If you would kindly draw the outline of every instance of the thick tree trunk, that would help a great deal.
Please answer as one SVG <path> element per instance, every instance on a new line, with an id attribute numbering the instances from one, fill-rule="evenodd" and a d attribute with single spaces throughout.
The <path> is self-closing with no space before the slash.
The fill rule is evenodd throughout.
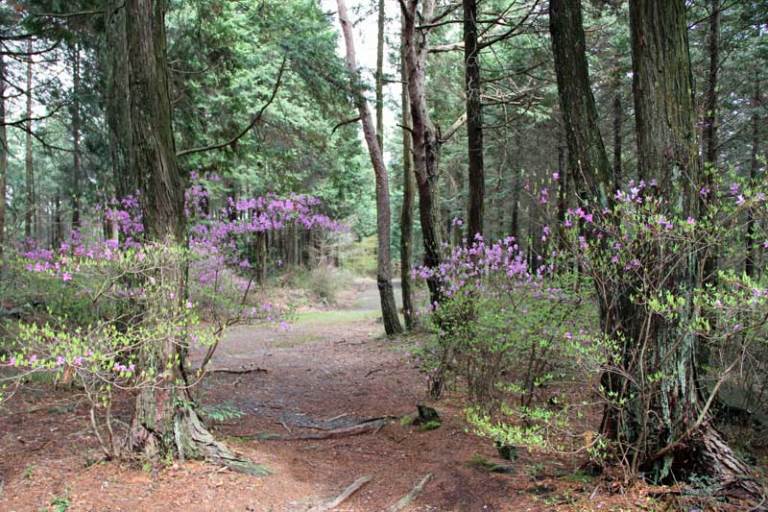
<path id="1" fill-rule="evenodd" d="M 650 335 L 642 340 L 633 332 L 635 342 L 647 344 L 647 354 L 641 360 L 637 382 L 653 387 L 650 391 L 626 394 L 627 410 L 635 413 L 626 416 L 620 431 L 635 449 L 633 458 L 636 466 L 659 479 L 684 478 L 692 474 L 707 475 L 722 483 L 737 483 L 741 489 L 759 499 L 761 491 L 754 480 L 746 479 L 751 470 L 737 458 L 708 421 L 696 371 L 696 362 L 699 340 L 686 323 L 695 312 L 692 290 L 701 285 L 697 252 L 692 250 L 676 267 L 669 270 L 662 288 L 686 300 L 677 317 L 665 318 L 637 308 L 626 308 L 622 320 L 629 324 L 644 321 L 648 322 Z M 680 198 L 679 202 L 670 206 L 672 215 L 697 217 L 701 208 L 698 191 L 704 178 L 699 157 L 685 5 L 684 0 L 630 0 L 630 18 L 634 79 L 633 89 L 635 104 L 639 170 L 644 177 L 658 180 L 660 193 L 669 198 Z M 657 384 L 647 382 L 643 376 L 656 372 L 662 376 Z M 626 350 L 636 350 L 631 342 Z M 638 313 L 651 316 L 638 319 Z"/>
<path id="2" fill-rule="evenodd" d="M 576 190 L 582 203 L 596 200 L 603 206 L 607 205 L 610 191 L 611 175 L 610 166 L 599 129 L 597 111 L 590 85 L 588 67 L 585 50 L 585 38 L 582 23 L 581 0 L 551 0 L 549 9 L 550 30 L 556 70 L 559 98 L 564 124 L 568 149 L 568 161 L 569 173 L 577 186 Z"/>
<path id="3" fill-rule="evenodd" d="M 128 162 L 134 167 L 129 170 L 141 185 L 141 202 L 147 235 L 161 249 L 169 254 L 161 259 L 168 263 L 156 274 L 157 285 L 169 290 L 169 301 L 179 307 L 184 296 L 184 265 L 176 250 L 185 245 L 185 220 L 183 214 L 184 187 L 176 160 L 172 128 L 166 59 L 165 14 L 166 4 L 164 0 L 127 0 L 124 4 L 124 30 L 128 55 L 123 57 L 127 63 L 130 77 L 129 84 L 130 126 L 125 129 L 131 133 Z M 185 378 L 184 367 L 188 341 L 182 334 L 142 348 L 142 365 L 154 371 L 159 381 L 153 386 L 143 387 L 137 397 L 129 441 L 130 447 L 152 458 L 168 456 L 212 459 L 238 470 L 257 473 L 263 471 L 237 458 L 223 445 L 215 441 L 199 419 Z M 161 319 L 166 315 L 167 304 L 155 304 L 144 314 Z"/>
<path id="4" fill-rule="evenodd" d="M 483 120 L 482 113 L 480 72 L 480 48 L 478 44 L 477 13 L 477 0 L 463 0 L 464 20 L 464 53 L 468 151 L 468 185 L 467 241 L 470 245 L 476 234 L 483 235 L 483 227 L 485 186 L 483 153 Z"/>
<path id="5" fill-rule="evenodd" d="M 360 89 L 359 78 L 359 72 L 357 66 L 352 28 L 344 0 L 337 0 L 339 17 L 346 46 L 346 62 L 352 82 L 356 104 L 362 124 L 364 134 L 375 175 L 377 212 L 377 282 L 379 290 L 383 320 L 386 334 L 390 335 L 402 332 L 391 280 L 390 235 L 390 228 L 391 220 L 388 176 L 381 149 L 366 100 Z"/>
<path id="6" fill-rule="evenodd" d="M 424 266 L 431 269 L 437 269 L 442 259 L 441 250 L 441 230 L 437 187 L 439 174 L 438 169 L 439 143 L 436 131 L 430 119 L 426 98 L 426 70 L 428 51 L 428 30 L 417 27 L 424 21 L 431 18 L 434 8 L 434 0 L 424 0 L 420 13 L 418 8 L 419 0 L 404 0 L 401 4 L 404 23 L 405 58 L 408 77 L 408 86 L 414 159 L 414 168 L 419 198 L 419 212 L 424 248 Z M 431 302 L 438 303 L 442 297 L 439 278 L 436 273 L 427 280 Z"/>
<path id="7" fill-rule="evenodd" d="M 80 226 L 80 198 L 82 193 L 81 189 L 81 172 L 80 131 L 80 63 L 80 51 L 79 46 L 76 42 L 73 51 L 72 73 L 73 79 L 72 127 L 73 147 L 73 166 L 71 198 L 72 216 L 72 230 L 79 230 Z"/>
<path id="8" fill-rule="evenodd" d="M 125 17 L 124 0 L 105 0 L 106 16 L 105 15 L 106 28 L 105 63 L 107 84 L 105 98 L 107 124 L 109 129 L 109 145 L 115 193 L 119 198 L 135 194 L 139 188 L 138 177 L 133 172 L 135 165 L 129 161 L 131 156 L 129 149 L 132 145 L 130 104 L 129 70 L 127 40 L 125 29 Z"/>
<path id="9" fill-rule="evenodd" d="M 413 218 L 415 179 L 413 172 L 413 159 L 412 140 L 410 132 L 410 113 L 408 95 L 407 73 L 405 59 L 405 44 L 401 33 L 401 120 L 403 128 L 402 135 L 403 196 L 401 214 L 401 232 L 400 249 L 401 271 L 401 286 L 403 310 L 406 329 L 411 330 L 416 326 L 416 314 L 412 287 L 411 270 L 413 246 Z"/>
<path id="10" fill-rule="evenodd" d="M 32 55 L 33 51 L 32 40 L 29 39 L 27 45 L 28 60 L 26 70 L 26 115 L 27 121 L 25 125 L 25 131 L 26 135 L 25 144 L 26 153 L 25 158 L 25 184 L 26 192 L 25 215 L 25 239 L 30 240 L 35 239 L 37 235 L 37 219 L 35 185 L 35 180 L 33 162 L 32 131 L 32 96 L 33 92 L 32 63 Z"/>

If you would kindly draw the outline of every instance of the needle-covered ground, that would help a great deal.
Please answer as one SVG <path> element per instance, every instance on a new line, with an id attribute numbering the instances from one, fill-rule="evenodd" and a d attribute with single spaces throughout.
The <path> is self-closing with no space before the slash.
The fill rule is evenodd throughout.
<path id="1" fill-rule="evenodd" d="M 677 510 L 674 504 L 663 505 L 650 497 L 646 486 L 623 487 L 619 481 L 590 477 L 577 469 L 584 459 L 522 451 L 512 463 L 500 460 L 492 443 L 469 432 L 463 420 L 461 399 L 457 394 L 432 404 L 426 399 L 427 386 L 410 353 L 419 336 L 388 341 L 377 318 L 377 293 L 373 281 L 358 281 L 334 309 L 300 312 L 288 331 L 244 326 L 231 330 L 210 365 L 213 370 L 232 370 L 210 373 L 195 391 L 217 435 L 239 453 L 266 466 L 272 474 L 262 477 L 246 476 L 203 462 L 179 462 L 153 467 L 123 462 L 104 462 L 89 426 L 87 401 L 75 390 L 57 390 L 47 383 L 32 384 L 14 398 L 0 417 L 0 511 L 219 511 L 300 512 L 328 504 L 362 476 L 371 478 L 331 511 L 387 511 L 428 475 L 432 475 L 402 511 L 574 511 Z M 395 418 L 415 415 L 417 403 L 434 406 L 443 418 L 441 427 L 428 431 Z M 130 421 L 131 397 L 118 400 L 116 415 L 120 421 Z M 502 463 L 508 466 L 506 473 L 489 472 L 491 466 Z M 359 427 L 362 421 L 384 417 L 368 429 Z"/>

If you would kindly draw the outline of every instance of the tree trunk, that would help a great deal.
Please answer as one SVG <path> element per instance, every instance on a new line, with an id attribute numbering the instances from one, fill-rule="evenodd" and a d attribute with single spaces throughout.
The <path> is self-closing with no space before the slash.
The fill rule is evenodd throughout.
<path id="1" fill-rule="evenodd" d="M 627 308 L 621 320 L 629 324 L 648 321 L 650 336 L 641 341 L 647 344 L 648 355 L 641 361 L 637 382 L 647 382 L 643 376 L 656 372 L 661 378 L 649 394 L 629 392 L 626 396 L 628 413 L 621 429 L 625 439 L 633 445 L 635 466 L 659 479 L 684 478 L 694 473 L 708 476 L 722 483 L 738 483 L 740 488 L 757 499 L 762 492 L 754 480 L 745 479 L 752 471 L 738 459 L 707 420 L 702 421 L 703 403 L 695 365 L 699 341 L 686 323 L 695 313 L 692 290 L 700 286 L 699 252 L 692 250 L 675 268 L 667 269 L 663 288 L 686 300 L 678 316 L 666 319 L 640 308 Z M 697 218 L 700 209 L 698 189 L 704 180 L 699 156 L 685 5 L 684 0 L 630 0 L 630 19 L 634 78 L 633 82 L 640 175 L 658 180 L 660 193 L 668 198 L 681 198 L 670 206 L 669 214 Z M 624 350 L 634 350 L 633 343 L 627 343 Z M 635 333 L 630 333 L 636 343 L 642 343 Z M 638 313 L 652 316 L 638 319 Z"/>
<path id="2" fill-rule="evenodd" d="M 708 39 L 709 67 L 704 102 L 705 109 L 703 125 L 704 161 L 714 167 L 717 163 L 718 156 L 717 117 L 718 97 L 717 92 L 719 63 L 719 41 L 721 10 L 719 0 L 710 0 L 710 21 Z"/>
<path id="3" fill-rule="evenodd" d="M 109 130 L 109 141 L 110 157 L 112 165 L 115 194 L 120 198 L 137 193 L 139 188 L 138 177 L 133 172 L 135 166 L 130 160 L 132 152 L 128 151 L 132 144 L 130 109 L 129 65 L 128 60 L 127 38 L 125 30 L 125 10 L 123 6 L 124 0 L 106 0 L 106 28 L 105 63 L 107 84 L 105 97 L 106 117 Z"/>
<path id="4" fill-rule="evenodd" d="M 568 149 L 568 161 L 569 173 L 575 184 L 579 184 L 576 189 L 582 203 L 586 203 L 591 197 L 602 205 L 607 205 L 611 172 L 609 163 L 599 128 L 597 111 L 590 85 L 588 67 L 585 50 L 585 38 L 582 23 L 581 0 L 551 0 L 549 10 L 550 30 L 554 56 L 559 98 L 564 124 Z"/>
<path id="5" fill-rule="evenodd" d="M 377 39 L 377 55 L 375 84 L 376 106 L 376 132 L 378 144 L 383 155 L 384 149 L 384 128 L 383 109 L 384 105 L 383 90 L 384 76 L 383 72 L 384 62 L 385 38 L 385 0 L 378 0 Z"/>
<path id="6" fill-rule="evenodd" d="M 613 129 L 614 133 L 613 144 L 613 186 L 614 190 L 620 190 L 622 183 L 622 168 L 623 116 L 623 109 L 620 91 L 615 93 L 613 104 Z"/>
<path id="7" fill-rule="evenodd" d="M 174 293 L 168 299 L 179 307 L 185 295 L 184 264 L 174 249 L 185 246 L 185 220 L 183 214 L 184 187 L 176 160 L 171 118 L 166 57 L 166 44 L 164 19 L 166 4 L 164 0 L 126 0 L 124 26 L 119 28 L 125 31 L 128 69 L 130 73 L 129 92 L 131 142 L 128 161 L 134 166 L 130 171 L 141 185 L 141 204 L 148 237 L 162 250 L 168 252 L 167 264 L 156 276 L 158 283 Z M 153 459 L 168 456 L 211 459 L 245 472 L 260 472 L 257 468 L 237 458 L 223 445 L 215 441 L 199 419 L 186 382 L 184 367 L 188 341 L 183 334 L 143 348 L 141 363 L 149 370 L 153 369 L 159 380 L 156 385 L 143 387 L 137 397 L 128 445 Z M 156 304 L 145 314 L 162 319 L 168 304 Z"/>
<path id="8" fill-rule="evenodd" d="M 80 222 L 81 172 L 80 135 L 80 52 L 79 46 L 76 42 L 73 51 L 73 61 L 72 65 L 73 87 L 72 120 L 73 154 L 73 167 L 71 199 L 72 215 L 72 227 L 73 231 L 79 230 Z"/>
<path id="9" fill-rule="evenodd" d="M 27 121 L 25 125 L 26 140 L 25 143 L 26 152 L 25 161 L 25 181 L 26 193 L 25 216 L 25 237 L 28 241 L 35 239 L 37 235 L 36 229 L 37 225 L 35 184 L 33 162 L 32 131 L 32 90 L 33 86 L 32 71 L 32 56 L 33 50 L 31 37 L 27 43 L 27 49 L 28 57 L 26 73 L 26 113 Z"/>
<path id="10" fill-rule="evenodd" d="M 752 114 L 751 118 L 752 130 L 751 152 L 750 165 L 750 184 L 756 183 L 760 165 L 760 133 L 761 119 L 759 115 L 759 108 L 762 103 L 761 87 L 758 70 L 754 70 L 754 93 L 752 101 Z M 746 255 L 744 265 L 745 273 L 750 277 L 755 277 L 757 274 L 758 250 L 759 245 L 756 240 L 757 232 L 757 226 L 754 218 L 754 214 L 750 208 L 747 212 L 747 218 L 745 242 Z"/>
<path id="11" fill-rule="evenodd" d="M 411 117 L 411 129 L 414 158 L 414 169 L 419 197 L 419 210 L 424 250 L 424 267 L 437 270 L 441 261 L 441 230 L 437 190 L 439 142 L 435 129 L 431 121 L 426 100 L 426 68 L 428 52 L 428 29 L 417 28 L 423 21 L 431 18 L 434 7 L 434 0 L 424 0 L 422 10 L 418 12 L 419 0 L 404 0 L 401 4 L 404 23 L 405 58 L 408 77 L 408 88 Z M 442 297 L 439 277 L 436 272 L 427 281 L 432 303 L 439 303 Z"/>
<path id="12" fill-rule="evenodd" d="M 367 103 L 360 89 L 359 72 L 357 67 L 352 27 L 348 17 L 344 0 L 337 0 L 339 18 L 346 45 L 346 62 L 355 95 L 355 102 L 358 110 L 375 175 L 377 212 L 377 282 L 380 295 L 382 314 L 385 330 L 388 336 L 402 332 L 391 280 L 390 235 L 390 225 L 391 221 L 388 176 L 381 149 Z"/>
<path id="13" fill-rule="evenodd" d="M 482 113 L 480 72 L 480 48 L 478 44 L 477 15 L 477 0 L 463 0 L 464 20 L 464 48 L 465 82 L 467 124 L 469 176 L 468 185 L 467 243 L 471 244 L 477 234 L 483 235 L 483 222 L 485 186 L 483 154 L 483 120 Z"/>
<path id="14" fill-rule="evenodd" d="M 410 132 L 410 113 L 408 95 L 407 73 L 405 59 L 405 44 L 401 33 L 401 120 L 403 128 L 402 135 L 403 196 L 401 218 L 401 232 L 400 249 L 401 271 L 401 286 L 403 310 L 406 329 L 411 330 L 416 326 L 416 316 L 411 277 L 411 267 L 413 247 L 413 210 L 415 181 L 413 171 L 413 159 L 412 140 Z"/>
<path id="15" fill-rule="evenodd" d="M 0 273 L 4 270 L 5 225 L 6 209 L 6 194 L 7 182 L 8 160 L 8 143 L 6 125 L 6 106 L 5 101 L 6 85 L 6 70 L 4 57 L 0 51 Z"/>

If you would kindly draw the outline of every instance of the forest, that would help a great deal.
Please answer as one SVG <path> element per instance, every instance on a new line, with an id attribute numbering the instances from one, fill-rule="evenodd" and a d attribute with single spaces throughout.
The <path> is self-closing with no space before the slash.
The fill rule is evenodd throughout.
<path id="1" fill-rule="evenodd" d="M 768 511 L 768 207 L 767 142 L 768 0 L 0 0 L 0 511 L 101 511 L 408 512 Z"/>

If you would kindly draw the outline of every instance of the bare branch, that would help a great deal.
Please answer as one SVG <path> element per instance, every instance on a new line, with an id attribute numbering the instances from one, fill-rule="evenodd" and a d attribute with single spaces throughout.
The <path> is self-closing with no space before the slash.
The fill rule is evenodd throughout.
<path id="1" fill-rule="evenodd" d="M 287 62 L 287 56 L 283 58 L 275 83 L 268 101 L 263 105 L 248 125 L 232 138 L 224 142 L 196 148 L 192 148 L 177 152 L 176 156 L 179 157 L 197 153 L 221 149 L 228 147 L 234 144 L 256 125 L 261 119 L 264 113 L 274 100 L 280 87 Z"/>

